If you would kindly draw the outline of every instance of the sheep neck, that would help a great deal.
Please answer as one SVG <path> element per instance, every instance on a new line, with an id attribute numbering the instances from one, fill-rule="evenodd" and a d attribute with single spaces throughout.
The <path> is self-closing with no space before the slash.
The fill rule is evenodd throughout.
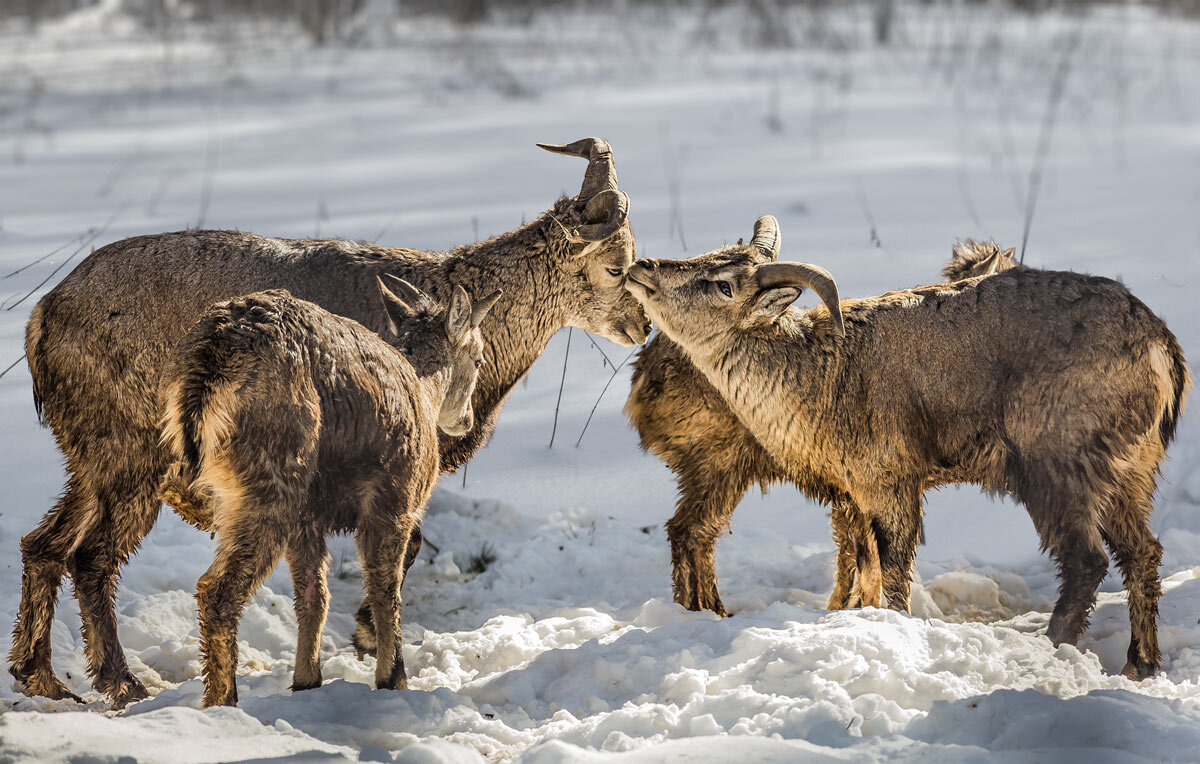
<path id="1" fill-rule="evenodd" d="M 574 317 L 570 307 L 570 291 L 574 286 L 563 266 L 563 254 L 556 252 L 551 243 L 553 221 L 544 216 L 517 229 L 482 242 L 466 245 L 442 254 L 404 250 L 395 253 L 404 260 L 405 277 L 443 302 L 450 300 L 454 285 L 461 286 L 477 299 L 500 287 L 505 290 L 481 325 L 486 363 L 480 370 L 474 401 L 476 426 L 467 436 L 442 440 L 442 469 L 453 470 L 465 463 L 486 440 L 494 424 L 494 420 L 510 391 L 543 352 L 552 336 Z M 372 266 L 375 270 L 388 270 L 387 260 Z"/>
<path id="2" fill-rule="evenodd" d="M 825 397 L 828 357 L 814 337 L 811 322 L 803 313 L 793 310 L 770 325 L 750 331 L 718 330 L 691 355 L 695 363 L 722 395 L 739 418 L 771 453 L 781 455 L 811 452 L 815 442 L 823 439 L 821 408 Z"/>

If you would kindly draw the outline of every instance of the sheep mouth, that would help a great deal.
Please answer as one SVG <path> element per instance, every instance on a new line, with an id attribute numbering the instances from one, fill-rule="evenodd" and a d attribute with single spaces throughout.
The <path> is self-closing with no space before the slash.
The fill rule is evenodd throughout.
<path id="1" fill-rule="evenodd" d="M 627 288 L 632 292 L 631 287 L 635 286 L 643 293 L 647 296 L 651 296 L 655 295 L 657 291 L 655 287 L 649 283 L 638 279 L 635 273 L 631 272 L 627 274 Z M 636 296 L 638 292 L 633 292 Z"/>
<path id="2" fill-rule="evenodd" d="M 636 346 L 644 344 L 653 328 L 651 323 L 648 319 L 642 327 L 633 326 L 622 330 L 622 333 L 628 338 L 629 342 L 628 346 Z"/>

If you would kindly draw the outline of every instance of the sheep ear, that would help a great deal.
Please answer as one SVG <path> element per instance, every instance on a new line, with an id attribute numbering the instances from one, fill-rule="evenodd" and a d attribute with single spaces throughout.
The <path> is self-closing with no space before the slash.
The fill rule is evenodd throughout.
<path id="1" fill-rule="evenodd" d="M 456 286 L 447 312 L 446 323 L 447 334 L 451 339 L 456 341 L 463 336 L 470 327 L 472 316 L 472 305 L 470 297 L 462 286 Z"/>
<path id="2" fill-rule="evenodd" d="M 398 335 L 400 324 L 412 318 L 416 313 L 417 306 L 409 303 L 405 298 L 413 299 L 421 294 L 417 289 L 407 282 L 393 276 L 388 276 L 392 283 L 402 292 L 407 292 L 404 299 L 391 290 L 383 278 L 377 277 L 378 286 L 385 310 L 389 328 L 393 335 Z"/>
<path id="3" fill-rule="evenodd" d="M 803 289 L 797 286 L 781 286 L 761 291 L 754 299 L 752 315 L 757 318 L 765 320 L 773 320 L 784 312 L 799 298 Z"/>
<path id="4" fill-rule="evenodd" d="M 1002 253 L 1002 257 L 1007 258 L 1013 258 L 1015 254 L 1015 248 L 1009 248 Z"/>

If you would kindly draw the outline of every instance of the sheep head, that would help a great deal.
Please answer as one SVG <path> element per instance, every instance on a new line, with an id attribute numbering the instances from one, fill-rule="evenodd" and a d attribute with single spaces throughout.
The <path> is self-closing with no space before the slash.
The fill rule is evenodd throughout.
<path id="1" fill-rule="evenodd" d="M 475 303 L 461 286 L 455 286 L 449 306 L 440 306 L 409 282 L 386 273 L 378 282 L 392 335 L 389 342 L 407 357 L 419 373 L 449 367 L 449 375 L 445 394 L 438 418 L 439 429 L 450 435 L 461 436 L 474 427 L 472 398 L 480 369 L 484 362 L 484 346 L 479 326 L 501 295 L 501 290 L 496 290 Z"/>
<path id="2" fill-rule="evenodd" d="M 636 246 L 628 220 L 629 197 L 619 189 L 612 149 L 605 140 L 592 137 L 562 145 L 538 144 L 541 148 L 556 153 L 588 159 L 588 164 L 580 191 L 576 196 L 562 198 L 549 214 L 552 221 L 547 230 L 550 247 L 567 280 L 578 287 L 572 301 L 574 315 L 567 320 L 570 325 L 598 334 L 625 346 L 641 344 L 649 334 L 650 324 L 640 304 L 624 288 L 625 272 L 636 258 Z"/>
<path id="3" fill-rule="evenodd" d="M 642 302 L 651 318 L 658 323 L 665 333 L 689 351 L 724 332 L 750 330 L 776 322 L 807 287 L 822 299 L 831 314 L 833 331 L 844 336 L 844 327 L 835 280 L 826 270 L 813 265 L 790 262 L 776 262 L 780 241 L 777 222 L 770 215 L 757 220 L 751 244 L 728 247 L 690 259 L 679 261 L 646 259 L 635 262 L 628 272 L 627 289 Z"/>

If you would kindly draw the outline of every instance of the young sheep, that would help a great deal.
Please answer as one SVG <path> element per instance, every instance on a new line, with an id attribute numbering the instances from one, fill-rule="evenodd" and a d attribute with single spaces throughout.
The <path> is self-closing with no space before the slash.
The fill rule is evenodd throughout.
<path id="1" fill-rule="evenodd" d="M 409 283 L 391 276 L 378 282 L 391 334 L 386 341 L 359 324 L 277 289 L 221 302 L 208 310 L 185 337 L 168 371 L 169 388 L 162 432 L 182 475 L 212 495 L 211 523 L 219 539 L 215 561 L 197 584 L 205 681 L 204 705 L 236 705 L 237 627 L 245 603 L 285 553 L 293 577 L 298 640 L 293 690 L 320 686 L 319 647 L 328 605 L 325 537 L 333 532 L 354 530 L 364 570 L 364 583 L 378 641 L 376 686 L 393 689 L 406 687 L 401 647 L 400 595 L 406 548 L 439 473 L 438 429 L 453 436 L 469 431 L 474 423 L 472 398 L 484 349 L 478 326 L 500 294 L 496 292 L 474 305 L 463 288 L 456 287 L 449 307 L 443 310 Z"/>
<path id="2" fill-rule="evenodd" d="M 829 505 L 833 535 L 838 550 L 834 588 L 827 602 L 828 609 L 882 604 L 863 592 L 879 592 L 879 564 L 872 531 L 859 525 L 859 517 L 837 502 L 838 491 L 810 474 L 804 482 L 795 482 L 740 421 L 721 396 L 676 343 L 660 332 L 640 351 L 635 362 L 625 410 L 640 437 L 642 447 L 656 454 L 676 473 L 679 492 L 675 513 L 667 523 L 672 559 L 673 594 L 677 602 L 692 610 L 710 609 L 721 615 L 727 615 L 718 591 L 715 563 L 716 540 L 728 528 L 731 516 L 748 487 L 755 482 L 765 490 L 770 485 L 791 480 L 802 492 Z M 978 242 L 970 239 L 955 245 L 942 274 L 949 281 L 993 274 L 1017 266 L 1012 249 L 1003 250 L 993 242 Z M 756 265 L 776 261 L 781 247 L 778 229 L 763 229 L 745 251 Z"/>
<path id="3" fill-rule="evenodd" d="M 1121 569 L 1129 596 L 1131 639 L 1124 674 L 1134 679 L 1149 676 L 1160 664 L 1156 625 L 1161 547 L 1148 525 L 1158 467 L 1174 434 L 1190 377 L 1178 342 L 1160 319 L 1116 281 L 1081 274 L 1013 268 L 995 275 L 840 302 L 833 277 L 818 267 L 796 263 L 757 263 L 748 248 L 735 245 L 686 261 L 639 260 L 628 272 L 627 286 L 665 333 L 678 343 L 764 448 L 795 481 L 817 479 L 835 489 L 835 500 L 874 532 L 889 606 L 907 610 L 923 491 L 931 485 L 972 482 L 1023 501 L 1043 542 L 1059 564 L 1062 583 L 1047 635 L 1056 644 L 1075 643 L 1085 630 L 1098 586 L 1107 571 L 1106 543 Z M 789 309 L 804 287 L 812 288 L 826 304 L 803 312 Z M 777 229 L 774 218 L 764 217 L 756 224 L 756 237 Z"/>

